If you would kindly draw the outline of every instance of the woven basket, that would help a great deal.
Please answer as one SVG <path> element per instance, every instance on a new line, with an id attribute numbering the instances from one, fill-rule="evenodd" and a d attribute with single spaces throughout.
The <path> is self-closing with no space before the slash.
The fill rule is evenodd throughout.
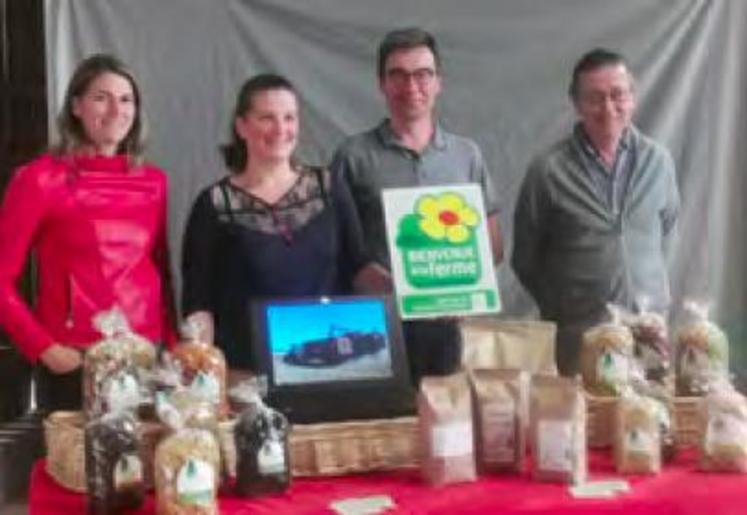
<path id="1" fill-rule="evenodd" d="M 688 447 L 697 446 L 701 437 L 701 432 L 699 418 L 699 410 L 702 397 L 674 397 L 674 420 L 676 435 L 676 442 L 678 447 Z"/>
<path id="2" fill-rule="evenodd" d="M 237 420 L 236 418 L 231 418 L 219 423 L 218 428 L 218 440 L 221 456 L 221 461 L 224 475 L 231 478 L 236 477 L 236 469 L 237 463 L 236 448 L 234 434 L 234 430 Z"/>
<path id="3" fill-rule="evenodd" d="M 612 446 L 614 438 L 615 409 L 617 397 L 611 396 L 597 396 L 587 392 L 586 396 L 587 402 L 587 443 L 589 448 L 602 448 Z"/>
<path id="4" fill-rule="evenodd" d="M 403 418 L 293 426 L 290 438 L 292 471 L 294 476 L 322 476 L 413 467 L 418 466 L 418 440 L 417 419 L 413 417 Z"/>
<path id="5" fill-rule="evenodd" d="M 47 452 L 46 468 L 49 474 L 56 482 L 64 487 L 77 492 L 86 492 L 86 484 L 84 438 L 84 418 L 81 412 L 59 411 L 50 414 L 44 421 L 44 429 Z"/>
<path id="6" fill-rule="evenodd" d="M 87 492 L 86 481 L 84 431 L 85 418 L 81 412 L 59 411 L 51 414 L 44 420 L 45 438 L 47 449 L 47 472 L 57 483 L 71 490 L 78 492 Z M 148 421 L 138 423 L 138 441 L 143 462 L 143 469 L 144 481 L 147 489 L 153 489 L 154 483 L 153 466 L 156 446 L 169 430 L 160 423 Z"/>

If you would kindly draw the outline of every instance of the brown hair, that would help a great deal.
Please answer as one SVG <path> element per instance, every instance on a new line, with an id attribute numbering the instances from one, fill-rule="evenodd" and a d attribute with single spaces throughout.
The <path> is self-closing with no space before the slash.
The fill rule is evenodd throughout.
<path id="1" fill-rule="evenodd" d="M 251 109 L 254 96 L 258 93 L 271 90 L 284 90 L 292 92 L 297 98 L 298 94 L 290 81 L 281 75 L 265 73 L 253 76 L 245 82 L 239 90 L 229 127 L 231 138 L 229 142 L 219 147 L 226 166 L 232 173 L 240 173 L 246 165 L 249 158 L 245 141 L 237 134 L 235 126 L 236 119 L 242 117 Z"/>
<path id="2" fill-rule="evenodd" d="M 73 112 L 73 101 L 85 94 L 91 83 L 104 73 L 113 73 L 126 79 L 130 84 L 133 90 L 135 105 L 135 114 L 132 126 L 126 136 L 118 146 L 116 153 L 122 155 L 127 155 L 134 164 L 141 162 L 145 144 L 145 134 L 146 130 L 140 90 L 132 72 L 116 57 L 106 54 L 94 54 L 83 60 L 76 69 L 70 81 L 66 92 L 62 109 L 58 116 L 57 121 L 59 133 L 59 141 L 54 147 L 52 151 L 59 155 L 66 155 L 72 153 L 88 142 L 88 137 L 80 120 Z"/>

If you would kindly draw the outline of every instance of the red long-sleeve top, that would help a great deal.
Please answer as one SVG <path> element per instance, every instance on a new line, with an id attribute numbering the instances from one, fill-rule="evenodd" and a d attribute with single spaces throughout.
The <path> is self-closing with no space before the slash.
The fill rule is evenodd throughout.
<path id="1" fill-rule="evenodd" d="M 0 209 L 0 325 L 27 358 L 33 362 L 55 342 L 83 349 L 102 337 L 92 324 L 92 316 L 115 305 L 120 308 L 134 331 L 155 342 L 171 343 L 173 339 L 168 273 L 169 268 L 166 236 L 167 178 L 159 169 L 148 165 L 131 167 L 126 156 L 62 158 L 46 154 L 19 169 L 10 182 Z M 32 250 L 36 257 L 38 276 L 35 306 L 29 306 L 19 295 L 16 283 Z"/>

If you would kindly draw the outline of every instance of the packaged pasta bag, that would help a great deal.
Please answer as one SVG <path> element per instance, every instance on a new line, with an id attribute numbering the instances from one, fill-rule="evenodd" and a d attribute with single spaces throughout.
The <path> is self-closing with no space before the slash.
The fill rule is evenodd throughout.
<path id="1" fill-rule="evenodd" d="M 421 473 L 426 482 L 433 486 L 438 486 L 451 483 L 475 481 L 476 475 L 471 397 L 468 381 L 464 374 L 460 373 L 449 376 L 423 378 L 418 396 L 418 417 L 422 456 L 421 463 Z"/>
<path id="2" fill-rule="evenodd" d="M 675 363 L 676 373 L 676 390 L 678 396 L 699 396 L 705 394 L 709 383 L 720 378 L 728 378 L 729 356 L 729 344 L 727 335 L 714 323 L 708 319 L 708 304 L 688 300 L 683 304 L 688 319 L 679 329 L 676 334 L 676 359 Z"/>
<path id="3" fill-rule="evenodd" d="M 106 413 L 97 418 L 89 419 L 84 430 L 85 463 L 87 490 L 88 513 L 99 515 L 115 514 L 139 508 L 144 502 L 146 490 L 144 462 L 138 440 L 137 423 L 132 413 L 126 411 Z"/>
<path id="4" fill-rule="evenodd" d="M 659 384 L 645 379 L 645 372 L 641 363 L 636 361 L 631 369 L 631 381 L 630 386 L 637 395 L 646 397 L 652 401 L 655 407 L 659 430 L 659 439 L 661 450 L 661 459 L 663 463 L 671 462 L 676 456 L 677 450 L 675 425 L 674 392 L 667 388 L 661 388 Z"/>
<path id="5" fill-rule="evenodd" d="M 534 461 L 533 476 L 535 480 L 580 484 L 586 480 L 588 467 L 586 445 L 586 403 L 579 379 L 541 375 L 532 377 L 530 396 L 530 437 Z"/>
<path id="6" fill-rule="evenodd" d="M 282 492 L 290 486 L 291 474 L 289 443 L 290 426 L 285 416 L 264 404 L 254 384 L 247 382 L 233 388 L 231 392 L 232 397 L 240 398 L 245 409 L 240 413 L 234 429 L 234 434 L 236 457 L 236 477 L 235 490 L 238 495 L 251 497 Z"/>
<path id="7" fill-rule="evenodd" d="M 671 394 L 674 390 L 674 373 L 672 365 L 671 345 L 668 328 L 665 317 L 649 308 L 649 302 L 647 297 L 640 297 L 637 302 L 639 309 L 638 313 L 629 315 L 625 319 L 625 323 L 630 329 L 634 339 L 634 354 L 636 362 L 643 368 L 645 379 L 653 386 Z"/>
<path id="8" fill-rule="evenodd" d="M 709 383 L 709 390 L 703 399 L 700 406 L 700 449 L 699 466 L 701 470 L 712 472 L 734 472 L 743 473 L 747 472 L 747 399 L 733 388 L 727 380 L 720 378 Z"/>
<path id="9" fill-rule="evenodd" d="M 526 433 L 525 429 L 528 425 L 528 373 L 515 369 L 476 369 L 469 374 L 473 397 L 475 448 L 477 468 L 480 473 L 491 472 L 521 472 L 525 469 Z"/>
<path id="10" fill-rule="evenodd" d="M 103 339 L 86 351 L 83 364 L 83 399 L 84 411 L 88 417 L 95 417 L 110 412 L 118 412 L 137 407 L 138 403 L 146 403 L 149 399 L 148 378 L 155 366 L 157 355 L 155 346 L 146 339 L 132 332 L 123 314 L 115 308 L 110 311 L 100 313 L 94 317 L 94 326 L 103 334 Z"/>
<path id="11" fill-rule="evenodd" d="M 657 401 L 648 397 L 639 395 L 629 388 L 624 390 L 616 402 L 615 411 L 615 434 L 614 443 L 616 468 L 619 473 L 628 474 L 658 474 L 661 469 L 661 431 L 659 423 L 659 407 Z"/>
<path id="12" fill-rule="evenodd" d="M 182 327 L 182 341 L 172 352 L 173 357 L 181 368 L 183 384 L 195 394 L 215 404 L 220 418 L 227 416 L 229 411 L 226 388 L 226 364 L 224 356 L 221 350 L 199 337 L 206 333 L 199 320 L 189 319 Z"/>
<path id="13" fill-rule="evenodd" d="M 633 360 L 633 349 L 634 343 L 633 336 L 629 328 L 622 323 L 622 311 L 618 306 L 608 305 L 611 320 L 593 327 L 584 332 L 582 337 L 581 360 L 581 370 L 585 387 L 591 393 L 604 396 L 618 395 L 629 382 L 630 367 Z"/>
<path id="14" fill-rule="evenodd" d="M 220 477 L 220 450 L 215 434 L 215 415 L 212 405 L 201 398 L 196 397 L 190 391 L 179 397 L 158 394 L 156 407 L 159 417 L 170 429 L 170 434 L 157 445 L 155 459 L 156 513 L 160 515 L 215 515 L 219 513 L 217 499 L 217 494 Z"/>

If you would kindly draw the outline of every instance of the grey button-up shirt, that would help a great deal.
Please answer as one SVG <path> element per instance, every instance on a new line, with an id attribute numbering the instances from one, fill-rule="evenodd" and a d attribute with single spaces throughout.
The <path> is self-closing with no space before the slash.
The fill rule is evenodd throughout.
<path id="1" fill-rule="evenodd" d="M 665 255 L 678 214 L 679 198 L 672 156 L 661 146 L 630 126 L 630 145 L 635 151 L 617 216 L 587 169 L 584 153 L 573 135 L 561 141 L 532 161 L 522 185 L 514 217 L 514 247 L 511 262 L 520 280 L 538 303 L 543 317 L 562 323 L 598 318 L 609 301 L 631 308 L 638 297 L 647 296 L 655 310 L 666 309 L 670 301 L 669 284 Z"/>
<path id="2" fill-rule="evenodd" d="M 483 189 L 486 210 L 489 215 L 499 210 L 499 199 L 479 148 L 474 141 L 445 131 L 440 125 L 436 126 L 433 138 L 421 154 L 401 145 L 388 120 L 384 120 L 380 125 L 366 132 L 347 138 L 338 149 L 330 166 L 333 172 L 342 174 L 348 181 L 360 215 L 365 237 L 372 255 L 377 262 L 389 267 L 388 251 L 381 193 L 383 189 L 392 188 L 471 183 L 478 183 Z"/>

